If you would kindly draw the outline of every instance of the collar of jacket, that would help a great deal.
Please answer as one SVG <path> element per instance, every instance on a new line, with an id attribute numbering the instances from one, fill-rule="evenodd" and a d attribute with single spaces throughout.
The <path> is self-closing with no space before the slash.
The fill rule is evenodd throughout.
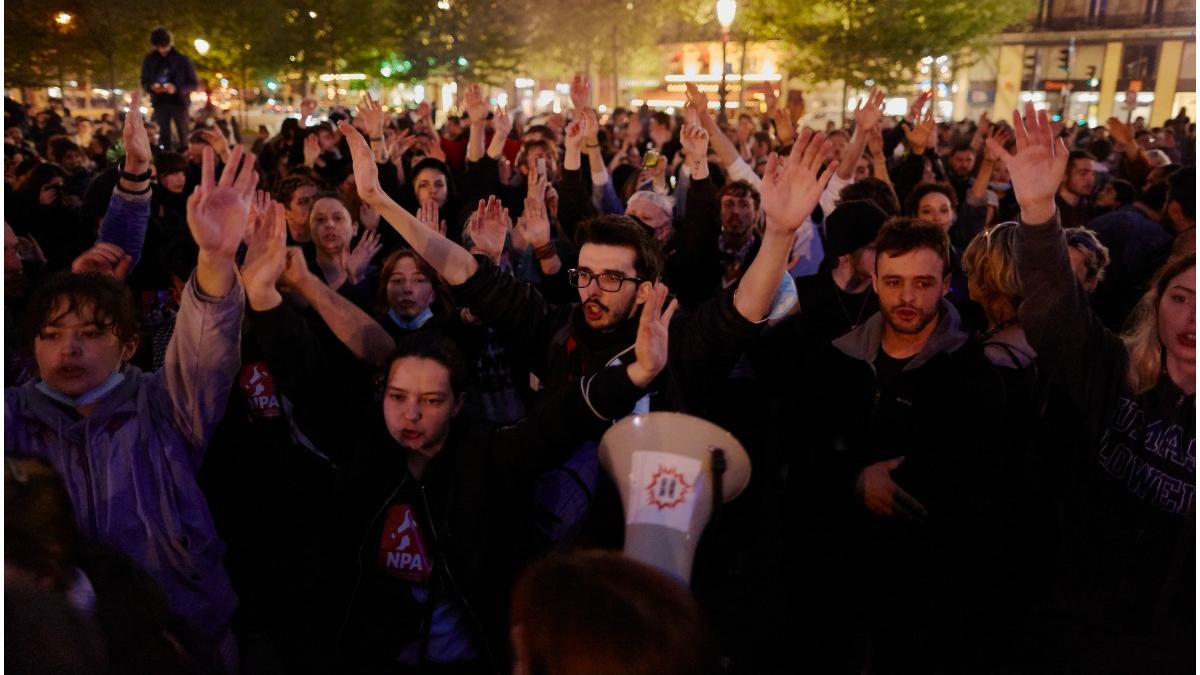
<path id="1" fill-rule="evenodd" d="M 606 330 L 597 330 L 587 324 L 581 305 L 576 305 L 572 313 L 573 329 L 570 334 L 580 345 L 585 347 L 590 353 L 601 358 L 603 363 L 588 364 L 594 368 L 603 367 L 612 357 L 635 344 L 640 317 L 641 308 L 634 312 L 633 316 Z"/>
<path id="2" fill-rule="evenodd" d="M 905 367 L 905 371 L 919 368 L 937 354 L 954 352 L 964 345 L 970 337 L 961 327 L 961 319 L 957 311 L 949 301 L 942 297 L 940 301 L 938 324 L 923 348 Z M 849 356 L 873 365 L 881 345 L 884 319 L 881 312 L 877 312 L 861 326 L 833 342 L 835 347 Z"/>
<path id="3" fill-rule="evenodd" d="M 95 421 L 126 413 L 137 414 L 137 394 L 141 384 L 142 373 L 138 367 L 127 364 L 121 372 L 125 374 L 125 379 L 119 386 L 99 401 L 97 407 L 87 419 Z M 68 412 L 64 406 L 37 389 L 38 379 L 21 386 L 24 391 L 20 406 L 14 412 L 19 415 L 35 418 L 46 422 L 58 420 L 66 427 L 80 420 L 74 419 L 73 413 Z"/>

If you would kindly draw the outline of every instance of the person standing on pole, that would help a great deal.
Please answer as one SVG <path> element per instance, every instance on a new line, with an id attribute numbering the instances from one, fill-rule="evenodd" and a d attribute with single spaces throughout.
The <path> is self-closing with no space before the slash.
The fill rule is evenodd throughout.
<path id="1" fill-rule="evenodd" d="M 189 127 L 189 95 L 198 85 L 194 66 L 191 60 L 174 48 L 171 34 L 166 28 L 159 26 L 150 33 L 150 41 L 154 48 L 145 56 L 142 67 L 141 82 L 144 90 L 150 92 L 152 105 L 154 109 L 153 118 L 161 130 L 160 141 L 163 147 L 178 149 L 184 147 Z M 172 121 L 175 126 L 175 136 L 172 135 Z"/>

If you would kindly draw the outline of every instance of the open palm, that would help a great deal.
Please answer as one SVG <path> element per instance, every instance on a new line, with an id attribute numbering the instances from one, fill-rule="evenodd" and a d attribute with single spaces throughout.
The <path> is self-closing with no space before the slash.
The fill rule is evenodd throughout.
<path id="1" fill-rule="evenodd" d="M 254 167 L 254 156 L 238 146 L 234 151 L 219 181 L 215 180 L 215 158 L 211 147 L 203 149 L 201 183 L 187 200 L 187 218 L 189 227 L 195 241 L 202 252 L 214 257 L 232 259 L 236 254 L 248 223 L 250 210 L 258 177 Z"/>
<path id="2" fill-rule="evenodd" d="M 1024 121 L 1017 110 L 1013 115 L 1013 124 L 1017 150 L 1015 154 L 1009 154 L 995 138 L 989 138 L 987 144 L 992 153 L 1003 160 L 1009 171 L 1018 202 L 1021 207 L 1023 220 L 1034 223 L 1043 222 L 1053 215 L 1055 209 L 1054 198 L 1066 169 L 1069 152 L 1063 140 L 1055 137 L 1046 111 L 1035 111 L 1031 103 L 1026 105 Z"/>
<path id="3" fill-rule="evenodd" d="M 822 133 L 813 134 L 810 129 L 805 129 L 793 146 L 789 157 L 781 158 L 773 152 L 768 161 L 762 184 L 761 199 L 762 207 L 768 218 L 768 225 L 794 231 L 800 227 L 816 206 L 825 187 L 836 170 L 838 161 L 830 161 L 822 172 L 821 167 L 829 158 L 832 153 L 832 145 Z"/>

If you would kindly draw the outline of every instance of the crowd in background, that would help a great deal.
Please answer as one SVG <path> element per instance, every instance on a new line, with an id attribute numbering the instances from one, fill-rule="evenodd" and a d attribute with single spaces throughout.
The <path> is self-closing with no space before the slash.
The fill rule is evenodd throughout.
<path id="1" fill-rule="evenodd" d="M 5 473 L 6 650 L 31 672 L 852 673 L 1192 672 L 1195 646 L 1195 127 L 1184 111 L 1161 123 L 1060 124 L 1030 107 L 1008 120 L 935 121 L 927 92 L 917 94 L 903 117 L 885 116 L 881 91 L 865 97 L 843 125 L 808 130 L 770 96 L 763 111 L 719 115 L 694 85 L 679 112 L 594 108 L 587 78 L 573 79 L 570 111 L 524 116 L 489 104 L 479 85 L 467 85 L 455 110 L 386 109 L 365 94 L 355 108 L 302 103 L 300 115 L 246 140 L 229 113 L 172 109 L 166 85 L 142 73 L 157 124 L 131 111 L 94 120 L 5 100 Z M 690 587 L 617 555 L 623 536 L 622 502 L 597 461 L 596 441 L 616 419 L 653 410 L 683 411 L 725 426 L 750 452 L 753 483 L 703 537 Z M 156 33 L 148 59 L 171 60 L 170 39 Z"/>

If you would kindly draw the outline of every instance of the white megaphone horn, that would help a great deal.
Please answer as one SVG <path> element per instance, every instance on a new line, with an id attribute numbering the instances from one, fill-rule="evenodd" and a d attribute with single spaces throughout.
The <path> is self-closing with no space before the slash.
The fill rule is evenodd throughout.
<path id="1" fill-rule="evenodd" d="M 687 585 L 690 581 L 695 553 L 701 535 L 716 507 L 735 498 L 748 486 L 751 472 L 750 460 L 741 443 L 729 432 L 703 419 L 679 413 L 654 412 L 627 417 L 604 433 L 599 446 L 599 461 L 619 488 L 625 512 L 625 554 L 677 578 Z"/>

